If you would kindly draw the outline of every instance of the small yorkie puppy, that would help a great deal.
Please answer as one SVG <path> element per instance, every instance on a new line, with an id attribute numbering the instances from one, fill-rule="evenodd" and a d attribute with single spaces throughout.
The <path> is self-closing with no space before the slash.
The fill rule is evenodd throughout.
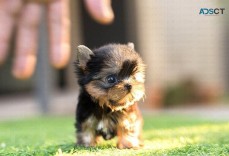
<path id="1" fill-rule="evenodd" d="M 79 99 L 77 107 L 75 128 L 77 128 L 77 144 L 87 147 L 95 145 L 98 141 L 101 135 L 106 141 L 116 136 L 118 137 L 117 147 L 121 149 L 126 148 L 138 148 L 142 146 L 141 133 L 143 122 L 137 103 L 144 95 L 144 80 L 145 76 L 144 71 L 145 66 L 142 60 L 138 54 L 134 49 L 134 43 L 128 43 L 127 45 L 117 44 L 109 44 L 94 50 L 91 50 L 85 46 L 81 45 L 77 47 L 77 59 L 75 63 L 77 76 L 80 89 Z"/>

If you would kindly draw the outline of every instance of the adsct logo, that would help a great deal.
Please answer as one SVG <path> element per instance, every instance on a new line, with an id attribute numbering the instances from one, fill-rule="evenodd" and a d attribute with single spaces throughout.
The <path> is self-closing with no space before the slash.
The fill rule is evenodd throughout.
<path id="1" fill-rule="evenodd" d="M 211 8 L 201 8 L 199 12 L 199 15 L 205 15 L 210 16 L 223 15 L 225 11 L 225 8 L 213 8 L 215 9 Z"/>

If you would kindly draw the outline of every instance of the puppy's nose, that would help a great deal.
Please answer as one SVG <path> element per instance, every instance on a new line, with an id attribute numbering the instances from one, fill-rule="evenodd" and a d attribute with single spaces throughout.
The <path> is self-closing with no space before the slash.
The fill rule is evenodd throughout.
<path id="1" fill-rule="evenodd" d="M 132 86 L 129 84 L 125 84 L 124 88 L 125 87 L 129 92 L 131 90 Z"/>

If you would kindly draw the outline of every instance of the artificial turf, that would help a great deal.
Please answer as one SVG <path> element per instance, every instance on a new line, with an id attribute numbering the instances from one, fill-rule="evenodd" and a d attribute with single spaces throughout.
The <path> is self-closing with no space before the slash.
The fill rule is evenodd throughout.
<path id="1" fill-rule="evenodd" d="M 218 155 L 229 155 L 229 122 L 223 121 L 215 121 L 181 116 L 163 115 L 151 116 L 149 115 L 144 117 L 144 125 L 143 136 L 145 145 L 143 149 L 137 150 L 130 149 L 120 150 L 115 147 L 116 143 L 116 139 L 101 142 L 98 146 L 89 148 L 75 146 L 75 140 L 74 117 L 43 117 L 30 119 L 26 119 L 14 121 L 0 121 L 0 155 L 21 155 L 25 156 L 30 155 L 35 155 L 39 156 L 46 155 L 96 155 L 101 156 L 120 155 L 150 155 Z"/>

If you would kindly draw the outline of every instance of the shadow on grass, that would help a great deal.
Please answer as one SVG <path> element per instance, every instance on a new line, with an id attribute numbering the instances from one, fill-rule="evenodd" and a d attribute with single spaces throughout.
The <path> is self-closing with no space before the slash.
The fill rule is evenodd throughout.
<path id="1" fill-rule="evenodd" d="M 93 147 L 87 147 L 79 146 L 74 143 L 66 143 L 68 144 L 63 144 L 51 146 L 46 147 L 45 150 L 41 151 L 41 153 L 45 153 L 53 155 L 59 152 L 67 153 L 72 154 L 76 152 L 79 153 L 91 152 L 95 152 L 100 151 L 105 149 L 108 150 L 116 149 L 116 147 L 112 144 L 98 144 L 97 146 Z M 48 151 L 48 153 L 46 152 L 44 151 Z"/>

